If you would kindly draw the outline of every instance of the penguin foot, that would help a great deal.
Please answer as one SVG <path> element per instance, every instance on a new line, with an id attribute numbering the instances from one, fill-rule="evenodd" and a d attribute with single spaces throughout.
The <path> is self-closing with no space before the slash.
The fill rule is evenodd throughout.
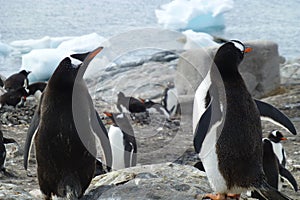
<path id="1" fill-rule="evenodd" d="M 226 200 L 226 195 L 224 194 L 206 194 L 204 195 L 196 195 L 196 199 L 198 200 L 203 199 L 220 200 Z"/>

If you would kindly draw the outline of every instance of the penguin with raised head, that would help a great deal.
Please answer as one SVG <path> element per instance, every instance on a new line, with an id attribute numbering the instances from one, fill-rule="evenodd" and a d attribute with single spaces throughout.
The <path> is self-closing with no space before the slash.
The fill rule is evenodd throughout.
<path id="1" fill-rule="evenodd" d="M 0 96 L 0 108 L 5 105 L 14 106 L 14 107 L 18 105 L 22 106 L 26 100 L 26 97 L 29 95 L 24 87 L 22 87 L 16 90 L 12 90 L 7 92 Z"/>
<path id="2" fill-rule="evenodd" d="M 117 170 L 134 166 L 136 166 L 137 158 L 137 147 L 136 140 L 135 138 L 133 129 L 128 119 L 124 113 L 114 113 L 104 112 L 105 115 L 110 118 L 111 122 L 111 125 L 108 132 L 109 139 L 112 150 L 112 168 L 113 170 Z"/>
<path id="3" fill-rule="evenodd" d="M 32 72 L 30 71 L 23 70 L 17 73 L 13 74 L 7 78 L 4 82 L 4 89 L 6 89 L 8 91 L 16 90 L 22 87 L 27 87 L 29 83 L 28 79 L 28 75 Z"/>
<path id="4" fill-rule="evenodd" d="M 233 40 L 224 44 L 218 49 L 214 58 L 214 62 L 203 82 L 198 88 L 195 95 L 193 120 L 194 140 L 194 146 L 202 162 L 209 181 L 212 188 L 216 194 L 206 194 L 204 198 L 216 199 L 239 198 L 241 193 L 253 188 L 267 199 L 291 199 L 281 193 L 267 183 L 263 168 L 262 131 L 260 117 L 260 113 L 255 102 L 248 91 L 244 81 L 238 70 L 239 65 L 243 59 L 245 53 L 250 52 L 252 48 L 247 48 L 239 41 Z M 221 81 L 215 77 L 219 73 Z M 199 87 L 204 87 L 207 91 L 203 93 L 204 90 Z M 224 91 L 220 85 L 223 84 Z"/>
<path id="5" fill-rule="evenodd" d="M 174 117 L 179 111 L 178 112 L 179 107 L 178 96 L 177 90 L 173 82 L 169 82 L 168 81 L 167 86 L 164 91 L 163 94 L 162 102 L 161 103 L 168 112 L 170 116 L 170 117 Z"/>
<path id="6" fill-rule="evenodd" d="M 34 138 L 37 164 L 37 171 L 39 186 L 46 200 L 52 199 L 52 194 L 61 197 L 66 197 L 70 199 L 77 199 L 82 197 L 94 176 L 95 170 L 97 149 L 96 138 L 99 138 L 104 154 L 104 159 L 109 166 L 111 165 L 111 151 L 108 138 L 102 127 L 105 127 L 97 115 L 87 88 L 83 79 L 83 75 L 90 62 L 103 48 L 98 48 L 87 54 L 85 60 L 79 64 L 73 64 L 71 58 L 67 57 L 61 61 L 51 77 L 42 95 L 39 105 L 28 130 L 25 146 L 24 155 L 24 166 L 26 169 L 30 150 L 33 138 Z"/>

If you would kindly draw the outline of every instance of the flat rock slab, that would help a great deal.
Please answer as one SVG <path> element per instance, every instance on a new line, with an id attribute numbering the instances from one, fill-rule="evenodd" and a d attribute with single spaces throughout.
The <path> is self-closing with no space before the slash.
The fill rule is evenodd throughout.
<path id="1" fill-rule="evenodd" d="M 120 199 L 124 200 L 129 199 L 148 200 L 161 199 L 183 200 L 181 199 L 189 200 L 193 200 L 196 194 L 211 192 L 211 190 L 206 177 L 202 172 L 192 166 L 175 164 L 173 163 L 166 163 L 164 164 L 148 165 L 129 168 L 108 173 L 95 178 L 92 182 L 93 187 L 90 187 L 90 191 L 85 195 L 84 200 L 91 199 Z"/>

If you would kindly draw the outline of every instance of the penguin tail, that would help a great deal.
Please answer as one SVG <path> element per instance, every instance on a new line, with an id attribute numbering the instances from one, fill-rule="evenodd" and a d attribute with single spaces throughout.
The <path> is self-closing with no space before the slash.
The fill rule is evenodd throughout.
<path id="1" fill-rule="evenodd" d="M 61 197 L 65 197 L 66 199 L 71 200 L 79 199 L 82 195 L 82 188 L 79 179 L 75 177 L 76 176 L 71 174 L 67 176 L 66 176 L 59 182 L 57 192 L 58 193 L 57 196 Z"/>
<path id="2" fill-rule="evenodd" d="M 293 199 L 283 194 L 276 189 L 272 187 L 265 181 L 263 181 L 263 183 L 257 188 L 255 188 L 256 193 L 257 192 L 267 200 L 291 200 Z"/>

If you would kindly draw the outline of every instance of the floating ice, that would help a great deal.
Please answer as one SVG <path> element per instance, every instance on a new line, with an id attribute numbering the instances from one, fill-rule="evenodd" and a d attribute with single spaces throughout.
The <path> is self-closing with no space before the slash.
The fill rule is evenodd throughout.
<path id="1" fill-rule="evenodd" d="M 45 81 L 49 79 L 56 68 L 62 59 L 68 56 L 73 53 L 69 51 L 60 49 L 34 49 L 29 53 L 22 56 L 22 66 L 20 70 L 26 69 L 25 70 L 31 71 L 31 72 L 28 76 L 29 81 L 30 83 L 38 81 Z"/>
<path id="2" fill-rule="evenodd" d="M 63 42 L 75 38 L 73 37 L 53 37 L 45 36 L 44 38 L 38 39 L 20 40 L 11 42 L 10 45 L 19 50 L 22 54 L 27 53 L 34 49 L 41 49 L 52 48 L 56 48 Z"/>
<path id="3" fill-rule="evenodd" d="M 10 46 L 1 42 L 0 43 L 0 56 L 8 56 L 13 50 L 14 49 Z"/>
<path id="4" fill-rule="evenodd" d="M 98 47 L 106 40 L 104 37 L 100 36 L 96 33 L 92 33 L 92 34 L 85 35 L 78 37 L 72 39 L 67 41 L 62 42 L 58 47 L 58 49 L 62 49 L 69 50 L 77 52 L 85 52 L 90 51 L 97 48 Z"/>
<path id="5" fill-rule="evenodd" d="M 182 32 L 186 37 L 185 42 L 184 49 L 188 49 L 197 48 L 214 46 L 218 46 L 219 44 L 214 41 L 212 36 L 206 33 L 202 32 L 195 32 L 191 30 L 187 30 L 183 32 Z"/>
<path id="6" fill-rule="evenodd" d="M 175 0 L 167 4 L 162 5 L 160 8 L 155 10 L 155 13 L 159 24 L 163 24 L 164 28 L 176 30 L 184 30 L 191 29 L 195 31 L 201 31 L 208 30 L 216 28 L 225 28 L 223 13 L 229 10 L 233 7 L 233 0 Z"/>
<path id="7" fill-rule="evenodd" d="M 76 53 L 84 53 L 93 50 L 101 45 L 106 39 L 95 33 L 90 34 L 77 37 L 54 37 L 52 38 L 47 36 L 37 40 L 25 40 L 15 41 L 10 44 L 18 49 L 21 53 L 30 52 L 22 55 L 22 65 L 20 70 L 25 69 L 31 71 L 28 77 L 30 82 L 44 81 L 49 79 L 61 60 L 71 54 Z"/>

